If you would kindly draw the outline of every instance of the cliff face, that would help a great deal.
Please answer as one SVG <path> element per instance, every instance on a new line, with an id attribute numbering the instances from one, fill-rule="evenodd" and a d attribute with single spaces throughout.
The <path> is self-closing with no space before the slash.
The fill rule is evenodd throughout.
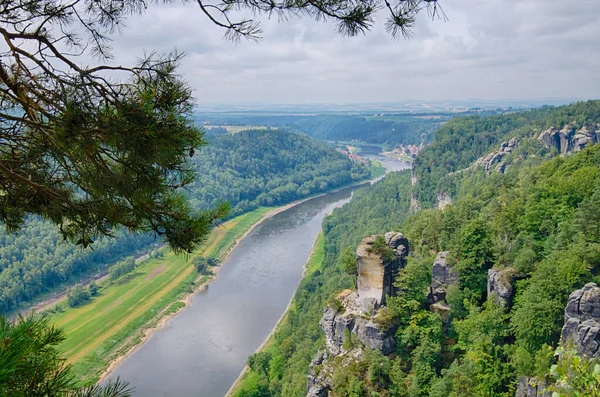
<path id="1" fill-rule="evenodd" d="M 565 324 L 562 330 L 561 337 L 561 341 L 563 345 L 570 342 L 574 344 L 579 354 L 589 357 L 600 357 L 600 288 L 594 283 L 588 283 L 582 289 L 574 291 L 570 296 L 565 311 Z"/>
<path id="2" fill-rule="evenodd" d="M 311 363 L 308 378 L 307 397 L 322 397 L 328 395 L 333 370 L 332 361 L 347 365 L 362 358 L 364 348 L 379 350 L 386 356 L 395 350 L 394 329 L 388 329 L 385 325 L 378 323 L 378 312 L 385 309 L 385 295 L 394 296 L 399 292 L 392 284 L 400 270 L 405 266 L 409 248 L 408 241 L 402 233 L 390 232 L 384 235 L 385 244 L 394 253 L 392 258 L 384 259 L 372 249 L 377 236 L 370 236 L 362 240 L 356 252 L 357 272 L 357 290 L 345 290 L 337 295 L 338 306 L 325 309 L 320 325 L 326 337 L 326 349 L 318 354 Z"/>
<path id="3" fill-rule="evenodd" d="M 587 146 L 596 143 L 600 142 L 600 125 L 585 125 L 578 129 L 572 124 L 567 124 L 560 130 L 554 127 L 552 127 L 540 133 L 537 139 L 542 143 L 549 148 L 554 148 L 560 153 L 578 152 Z"/>
<path id="4" fill-rule="evenodd" d="M 387 245 L 393 252 L 396 257 L 391 261 L 384 261 L 377 253 L 372 250 L 377 236 L 370 236 L 363 239 L 356 252 L 358 277 L 357 280 L 357 295 L 361 298 L 372 298 L 376 301 L 377 305 L 384 304 L 386 295 L 394 295 L 398 292 L 393 288 L 393 281 L 397 275 L 400 267 L 403 267 L 403 258 L 408 254 L 408 240 L 400 233 L 390 232 L 385 234 L 384 238 Z"/>

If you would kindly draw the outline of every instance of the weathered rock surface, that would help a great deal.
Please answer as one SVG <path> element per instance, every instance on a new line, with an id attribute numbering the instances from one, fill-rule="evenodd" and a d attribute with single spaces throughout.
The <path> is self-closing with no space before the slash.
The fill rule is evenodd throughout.
<path id="1" fill-rule="evenodd" d="M 395 342 L 392 334 L 389 333 L 373 322 L 371 318 L 365 318 L 354 312 L 337 313 L 335 309 L 331 308 L 327 308 L 321 320 L 320 324 L 326 336 L 326 346 L 328 351 L 333 355 L 338 355 L 346 351 L 344 344 L 348 336 L 355 339 L 361 346 L 380 351 L 386 355 L 394 351 L 395 347 Z"/>
<path id="2" fill-rule="evenodd" d="M 600 357 L 600 288 L 594 283 L 588 283 L 582 289 L 574 291 L 570 296 L 565 311 L 565 323 L 561 333 L 561 343 L 566 344 L 569 342 L 574 343 L 579 354 L 589 357 Z"/>
<path id="3" fill-rule="evenodd" d="M 514 289 L 513 285 L 516 278 L 516 273 L 515 269 L 511 267 L 508 267 L 500 270 L 494 269 L 488 269 L 487 284 L 487 293 L 488 297 L 493 297 L 497 303 L 500 303 L 507 307 L 511 305 L 514 293 Z"/>
<path id="4" fill-rule="evenodd" d="M 448 193 L 444 192 L 437 192 L 438 209 L 443 210 L 444 210 L 447 206 L 452 204 L 452 200 L 450 195 Z"/>
<path id="5" fill-rule="evenodd" d="M 502 174 L 506 168 L 506 164 L 503 158 L 512 153 L 516 147 L 518 143 L 518 138 L 513 138 L 506 142 L 502 143 L 499 150 L 491 153 L 476 160 L 470 168 L 483 167 L 489 175 L 493 169 Z"/>
<path id="6" fill-rule="evenodd" d="M 541 132 L 537 139 L 547 147 L 556 149 L 559 153 L 563 153 L 577 152 L 585 148 L 586 146 L 600 142 L 600 125 L 585 125 L 578 130 L 574 124 L 567 124 L 560 130 L 554 127 L 548 129 Z"/>
<path id="7" fill-rule="evenodd" d="M 551 397 L 552 393 L 544 391 L 547 386 L 547 382 L 543 379 L 539 379 L 526 377 L 520 377 L 518 380 L 518 384 L 516 393 L 514 397 Z"/>
<path id="8" fill-rule="evenodd" d="M 394 259 L 388 262 L 384 261 L 373 249 L 377 236 L 375 235 L 364 238 L 356 250 L 358 276 L 357 281 L 358 296 L 362 298 L 374 298 L 378 304 L 385 304 L 385 295 L 395 295 L 397 292 L 396 287 L 393 286 L 393 282 L 399 271 L 405 264 L 405 258 L 408 253 L 408 241 L 402 233 L 392 232 L 387 232 L 384 237 L 386 243 L 393 251 L 395 255 Z"/>
<path id="9" fill-rule="evenodd" d="M 375 322 L 378 310 L 384 310 L 385 295 L 395 296 L 398 291 L 393 282 L 401 269 L 405 266 L 410 244 L 402 233 L 388 232 L 383 236 L 385 243 L 394 254 L 392 259 L 383 260 L 372 248 L 377 236 L 373 235 L 363 239 L 356 252 L 357 268 L 357 290 L 344 290 L 337 295 L 339 307 L 326 307 L 320 325 L 326 337 L 326 350 L 318 354 L 311 363 L 307 384 L 307 397 L 323 397 L 329 394 L 333 369 L 329 360 L 334 357 L 341 358 L 343 366 L 362 357 L 364 348 L 378 350 L 387 355 L 395 351 L 394 329 L 385 328 Z"/>
<path id="10" fill-rule="evenodd" d="M 309 371 L 307 389 L 307 397 L 326 397 L 329 392 L 329 383 L 326 377 L 319 375 L 324 375 L 320 369 L 317 373 L 317 368 L 322 365 L 327 358 L 327 351 L 319 351 L 315 357 L 311 362 L 309 366 Z"/>
<path id="11" fill-rule="evenodd" d="M 430 303 L 434 304 L 445 301 L 447 292 L 447 287 L 458 282 L 458 275 L 447 262 L 448 251 L 442 251 L 444 252 L 439 252 L 432 266 L 432 282 L 428 296 Z"/>
<path id="12" fill-rule="evenodd" d="M 413 213 L 419 212 L 421 209 L 421 207 L 415 196 L 413 192 L 411 192 L 410 197 L 410 212 Z"/>

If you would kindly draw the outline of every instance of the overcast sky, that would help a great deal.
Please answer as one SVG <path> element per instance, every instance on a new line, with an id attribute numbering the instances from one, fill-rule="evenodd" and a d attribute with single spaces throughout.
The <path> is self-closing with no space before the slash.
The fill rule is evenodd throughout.
<path id="1" fill-rule="evenodd" d="M 600 0 L 440 0 L 449 21 L 431 21 L 422 15 L 411 39 L 394 40 L 384 31 L 384 18 L 380 16 L 372 32 L 353 38 L 344 38 L 335 33 L 335 24 L 302 18 L 280 23 L 276 20 L 263 20 L 263 39 L 258 43 L 243 41 L 237 45 L 223 39 L 223 30 L 211 24 L 193 3 L 151 6 L 146 15 L 129 19 L 122 35 L 114 38 L 114 54 L 118 62 L 126 63 L 134 57 L 153 50 L 165 52 L 175 48 L 187 54 L 181 71 L 193 87 L 199 104 L 245 103 L 250 102 L 277 103 L 355 103 L 421 100 L 584 98 L 600 98 Z"/>

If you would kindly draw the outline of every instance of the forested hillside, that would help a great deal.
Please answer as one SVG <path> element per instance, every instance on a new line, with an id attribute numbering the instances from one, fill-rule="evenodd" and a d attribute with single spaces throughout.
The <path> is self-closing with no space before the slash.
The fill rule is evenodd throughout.
<path id="1" fill-rule="evenodd" d="M 194 167 L 197 177 L 189 189 L 190 204 L 200 209 L 213 207 L 218 201 L 228 201 L 233 209 L 233 216 L 255 209 L 260 206 L 271 206 L 278 205 L 343 186 L 368 177 L 370 172 L 365 166 L 352 163 L 347 157 L 324 145 L 304 135 L 281 131 L 250 130 L 238 133 L 210 137 L 210 143 L 195 159 Z"/>
<path id="2" fill-rule="evenodd" d="M 445 121 L 451 118 L 451 114 L 442 113 L 422 114 L 394 113 L 395 114 L 365 115 L 330 114 L 311 115 L 247 114 L 226 113 L 222 114 L 205 114 L 197 115 L 197 119 L 202 122 L 217 125 L 244 126 L 261 126 L 282 127 L 303 132 L 317 139 L 333 141 L 346 141 L 357 140 L 373 144 L 388 144 L 393 146 L 400 144 L 425 144 L 431 142 L 435 130 Z M 225 129 L 214 127 L 210 129 L 215 134 L 223 133 Z"/>
<path id="3" fill-rule="evenodd" d="M 370 171 L 367 167 L 353 163 L 345 156 L 303 135 L 284 132 L 250 131 L 238 134 L 210 137 L 210 144 L 194 157 L 193 165 L 198 177 L 187 191 L 191 205 L 199 209 L 211 208 L 219 202 L 230 201 L 233 210 L 231 215 L 238 215 L 261 206 L 274 206 L 283 204 L 318 193 L 324 192 L 369 177 Z M 115 239 L 101 238 L 94 242 L 93 249 L 81 249 L 63 241 L 55 226 L 36 218 L 31 218 L 21 232 L 12 235 L 0 230 L 0 312 L 8 312 L 34 299 L 43 293 L 62 284 L 68 285 L 79 281 L 82 276 L 105 268 L 110 264 L 141 249 L 147 249 L 148 245 L 157 240 L 152 236 L 118 232 Z"/>
<path id="4" fill-rule="evenodd" d="M 600 119 L 600 101 L 587 101 L 557 108 L 547 107 L 529 111 L 484 117 L 478 116 L 458 117 L 451 120 L 435 132 L 434 143 L 421 151 L 414 163 L 415 174 L 419 182 L 415 190 L 415 194 L 422 206 L 434 206 L 436 193 L 441 190 L 451 194 L 455 192 L 456 187 L 449 173 L 461 170 L 469 166 L 477 159 L 511 138 L 523 138 L 523 143 L 519 149 L 517 155 L 529 156 L 534 155 L 543 156 L 548 153 L 547 148 L 536 144 L 535 140 L 541 131 L 550 127 L 561 128 L 570 122 L 580 126 Z"/>
<path id="5" fill-rule="evenodd" d="M 454 120 L 436 133 L 436 141 L 417 157 L 418 186 L 411 188 L 409 172 L 390 174 L 379 183 L 358 193 L 351 203 L 336 211 L 323 223 L 325 256 L 321 269 L 305 279 L 294 299 L 293 310 L 277 333 L 267 356 L 253 357 L 252 381 L 238 395 L 305 396 L 309 362 L 324 344 L 325 335 L 318 326 L 323 307 L 340 290 L 353 287 L 353 278 L 343 271 L 351 270 L 357 243 L 366 235 L 394 230 L 404 232 L 410 243 L 410 256 L 396 283 L 401 292 L 387 301 L 387 308 L 379 315 L 396 342 L 395 352 L 387 356 L 368 350 L 357 359 L 338 357 L 328 358 L 334 369 L 330 385 L 336 396 L 398 396 L 423 397 L 514 396 L 519 379 L 547 381 L 551 389 L 557 376 L 576 376 L 574 369 L 550 374 L 564 321 L 563 317 L 569 294 L 589 282 L 600 282 L 600 144 L 560 157 L 537 139 L 542 129 L 552 126 L 559 128 L 569 123 L 596 126 L 600 119 L 600 102 L 592 101 L 569 106 L 488 118 L 470 118 Z M 507 157 L 510 166 L 502 173 L 475 167 L 451 175 L 447 173 L 469 167 L 474 160 L 492 150 L 496 144 L 516 136 L 520 137 L 519 149 Z M 433 197 L 443 180 L 454 185 L 453 203 L 444 209 L 426 209 L 409 216 L 409 197 L 413 188 L 423 197 Z M 432 282 L 432 266 L 437 253 L 447 251 L 447 266 L 458 276 L 456 281 L 444 286 L 441 299 Z M 496 288 L 503 286 L 502 294 L 488 294 L 489 282 Z M 348 349 L 356 343 L 348 332 Z M 427 185 L 421 186 L 423 175 L 427 175 Z M 434 205 L 429 198 L 423 204 Z M 318 375 L 320 365 L 312 369 Z"/>

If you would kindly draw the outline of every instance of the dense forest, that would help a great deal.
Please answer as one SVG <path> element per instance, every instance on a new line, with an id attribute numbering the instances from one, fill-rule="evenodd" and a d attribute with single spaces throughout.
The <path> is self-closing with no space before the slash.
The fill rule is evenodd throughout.
<path id="1" fill-rule="evenodd" d="M 232 215 L 238 215 L 261 206 L 274 206 L 340 187 L 356 181 L 366 179 L 370 174 L 370 170 L 365 166 L 351 162 L 347 157 L 328 147 L 304 135 L 282 131 L 249 130 L 234 134 L 211 136 L 209 145 L 195 159 L 194 168 L 197 178 L 189 188 L 189 196 L 191 205 L 199 209 L 210 208 L 220 201 L 228 201 L 233 209 Z"/>
<path id="2" fill-rule="evenodd" d="M 8 312 L 16 308 L 22 303 L 30 302 L 41 294 L 62 284 L 73 284 L 91 272 L 95 273 L 106 268 L 107 264 L 114 262 L 147 247 L 156 240 L 151 236 L 137 235 L 119 231 L 114 238 L 100 238 L 95 241 L 92 249 L 83 249 L 63 240 L 55 225 L 32 216 L 19 233 L 8 233 L 0 227 L 0 312 Z"/>
<path id="3" fill-rule="evenodd" d="M 211 143 L 194 156 L 192 165 L 197 173 L 197 180 L 189 186 L 188 195 L 191 205 L 199 209 L 210 208 L 220 201 L 229 201 L 232 207 L 232 217 L 262 206 L 275 206 L 329 190 L 369 177 L 371 172 L 367 167 L 353 163 L 346 157 L 332 149 L 306 136 L 286 132 L 248 131 L 239 134 L 209 137 Z M 12 234 L 0 229 L 0 312 L 9 312 L 37 298 L 42 294 L 62 285 L 72 285 L 85 276 L 107 268 L 111 264 L 148 247 L 157 240 L 152 236 L 117 232 L 114 239 L 100 238 L 95 241 L 92 249 L 82 249 L 63 241 L 55 226 L 38 218 L 32 217 L 19 233 Z"/>
<path id="4" fill-rule="evenodd" d="M 400 144 L 423 144 L 431 142 L 435 130 L 446 120 L 450 119 L 453 115 L 447 113 L 419 114 L 398 113 L 394 114 L 349 115 L 343 114 L 297 115 L 270 115 L 223 113 L 225 114 L 205 114 L 197 115 L 198 120 L 218 125 L 251 126 L 265 126 L 297 130 L 318 139 L 332 141 L 347 141 L 356 140 L 373 144 L 387 144 L 393 146 Z M 225 128 L 210 128 L 211 134 L 224 134 Z"/>
<path id="5" fill-rule="evenodd" d="M 411 251 L 407 264 L 395 281 L 401 292 L 387 301 L 386 326 L 395 333 L 396 349 L 389 357 L 369 350 L 354 362 L 335 361 L 331 387 L 336 396 L 399 396 L 422 397 L 514 396 L 519 377 L 556 380 L 556 376 L 575 373 L 572 369 L 551 373 L 569 294 L 589 282 L 600 282 L 600 145 L 593 145 L 577 153 L 560 157 L 536 140 L 541 128 L 572 123 L 596 125 L 600 120 L 600 101 L 595 101 L 563 107 L 482 119 L 470 118 L 454 120 L 436 133 L 436 141 L 416 159 L 420 177 L 429 172 L 428 186 L 411 188 L 409 172 L 389 174 L 380 182 L 357 193 L 351 203 L 335 211 L 323 224 L 325 255 L 321 268 L 304 279 L 294 298 L 292 309 L 274 336 L 273 347 L 250 358 L 252 382 L 239 392 L 238 396 L 305 396 L 309 362 L 324 344 L 324 335 L 319 326 L 322 309 L 337 291 L 353 287 L 353 277 L 346 273 L 344 264 L 363 236 L 395 230 L 401 231 L 409 238 Z M 495 144 L 514 136 L 522 136 L 521 146 L 529 152 L 515 151 L 505 173 L 487 173 L 481 168 L 474 168 L 448 176 L 448 172 L 468 167 L 473 160 L 491 150 Z M 448 286 L 444 310 L 434 309 L 428 291 L 432 281 L 432 265 L 437 252 L 449 251 L 448 261 L 458 276 L 458 283 Z M 452 204 L 443 209 L 424 209 L 410 216 L 408 199 L 412 189 L 427 195 L 432 194 L 444 177 L 456 187 Z M 514 297 L 506 303 L 486 294 L 489 269 L 503 273 L 513 283 Z M 549 388 L 561 389 L 561 383 Z"/>

